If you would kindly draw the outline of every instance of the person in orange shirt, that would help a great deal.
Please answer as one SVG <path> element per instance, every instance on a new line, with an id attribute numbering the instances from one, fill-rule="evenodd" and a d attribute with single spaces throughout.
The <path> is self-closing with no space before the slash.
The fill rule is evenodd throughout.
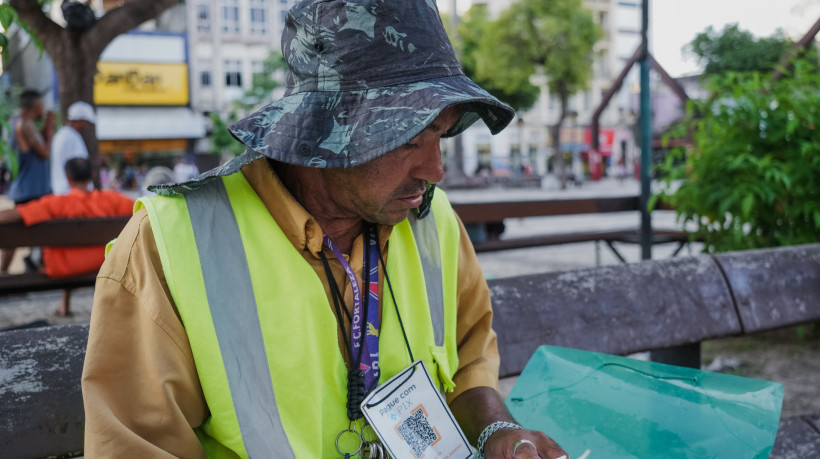
<path id="1" fill-rule="evenodd" d="M 131 215 L 134 203 L 130 198 L 113 191 L 89 191 L 92 175 L 91 163 L 86 158 L 73 158 L 66 163 L 65 172 L 70 188 L 68 195 L 48 195 L 17 207 L 0 212 L 0 223 L 23 221 L 28 226 L 55 219 L 95 218 Z M 50 247 L 42 249 L 45 275 L 56 278 L 82 274 L 99 270 L 105 258 L 105 246 L 85 246 L 81 247 Z M 70 291 L 66 290 L 64 294 L 63 303 L 56 313 L 66 315 L 70 313 L 69 305 Z"/>

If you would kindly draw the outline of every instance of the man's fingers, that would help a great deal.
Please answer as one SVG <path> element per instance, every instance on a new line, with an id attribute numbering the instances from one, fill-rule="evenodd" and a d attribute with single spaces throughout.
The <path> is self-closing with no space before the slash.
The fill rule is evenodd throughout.
<path id="1" fill-rule="evenodd" d="M 534 443 L 528 440 L 520 440 L 516 442 L 513 448 L 513 455 L 515 459 L 527 459 L 531 458 L 535 459 L 539 459 L 538 451 Z"/>
<path id="2" fill-rule="evenodd" d="M 569 459 L 569 455 L 551 438 L 541 432 L 525 430 L 502 430 L 492 435 L 485 445 L 484 458 L 489 459 Z"/>

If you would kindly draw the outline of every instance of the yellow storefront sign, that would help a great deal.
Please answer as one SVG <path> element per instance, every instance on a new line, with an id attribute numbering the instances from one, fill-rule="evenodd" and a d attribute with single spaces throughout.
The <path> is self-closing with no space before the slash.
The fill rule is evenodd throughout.
<path id="1" fill-rule="evenodd" d="M 189 101 L 188 72 L 187 63 L 177 63 L 163 64 L 155 63 L 99 62 L 94 85 L 94 97 L 96 105 L 187 105 Z"/>
<path id="2" fill-rule="evenodd" d="M 98 146 L 100 153 L 106 154 L 119 153 L 158 152 L 185 151 L 188 146 L 188 139 L 133 139 L 131 140 L 100 140 Z"/>

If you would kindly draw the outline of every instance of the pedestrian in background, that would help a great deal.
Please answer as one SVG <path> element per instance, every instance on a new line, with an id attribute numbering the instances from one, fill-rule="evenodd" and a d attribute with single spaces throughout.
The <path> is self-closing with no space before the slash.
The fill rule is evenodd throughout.
<path id="1" fill-rule="evenodd" d="M 50 173 L 52 194 L 63 195 L 68 194 L 71 188 L 67 180 L 64 169 L 67 161 L 73 158 L 88 158 L 88 150 L 81 134 L 94 129 L 96 122 L 96 115 L 94 110 L 88 103 L 80 101 L 70 105 L 67 112 L 67 118 L 68 122 L 59 129 L 54 136 L 52 143 L 51 166 Z"/>
<path id="2" fill-rule="evenodd" d="M 101 191 L 91 189 L 92 171 L 90 161 L 85 158 L 73 158 L 66 162 L 64 173 L 71 190 L 65 195 L 49 195 L 4 211 L 0 211 L 0 223 L 23 222 L 28 226 L 55 219 L 65 219 L 126 216 L 131 214 L 134 203 L 131 199 L 116 192 L 105 190 Z M 105 246 L 82 246 L 80 247 L 49 247 L 43 249 L 44 268 L 43 272 L 50 277 L 58 278 L 98 271 L 105 258 Z M 70 315 L 70 290 L 65 290 L 63 299 L 63 303 L 57 311 L 59 315 Z"/>
<path id="3" fill-rule="evenodd" d="M 51 143 L 56 125 L 55 114 L 51 111 L 45 111 L 42 95 L 34 90 L 25 90 L 20 96 L 20 108 L 19 115 L 11 119 L 9 124 L 13 130 L 10 139 L 10 146 L 17 154 L 18 173 L 9 185 L 8 197 L 17 206 L 51 193 L 49 162 Z M 16 249 L 1 249 L 0 254 L 0 274 L 7 273 Z M 29 254 L 27 265 L 34 264 Z M 37 122 L 42 121 L 42 126 L 38 129 Z"/>

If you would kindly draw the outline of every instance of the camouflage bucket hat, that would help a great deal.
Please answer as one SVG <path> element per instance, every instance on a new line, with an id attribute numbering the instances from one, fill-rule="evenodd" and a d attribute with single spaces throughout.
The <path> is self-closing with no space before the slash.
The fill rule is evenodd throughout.
<path id="1" fill-rule="evenodd" d="M 231 133 L 255 153 L 283 162 L 303 166 L 323 168 L 346 168 L 363 164 L 400 147 L 419 134 L 448 106 L 459 104 L 463 114 L 446 136 L 457 135 L 481 117 L 493 134 L 502 130 L 513 118 L 514 111 L 482 89 L 464 75 L 448 38 L 434 0 L 312 0 L 300 2 L 288 12 L 282 40 L 282 50 L 289 67 L 286 93 L 283 98 L 264 107 L 230 128 Z"/>

